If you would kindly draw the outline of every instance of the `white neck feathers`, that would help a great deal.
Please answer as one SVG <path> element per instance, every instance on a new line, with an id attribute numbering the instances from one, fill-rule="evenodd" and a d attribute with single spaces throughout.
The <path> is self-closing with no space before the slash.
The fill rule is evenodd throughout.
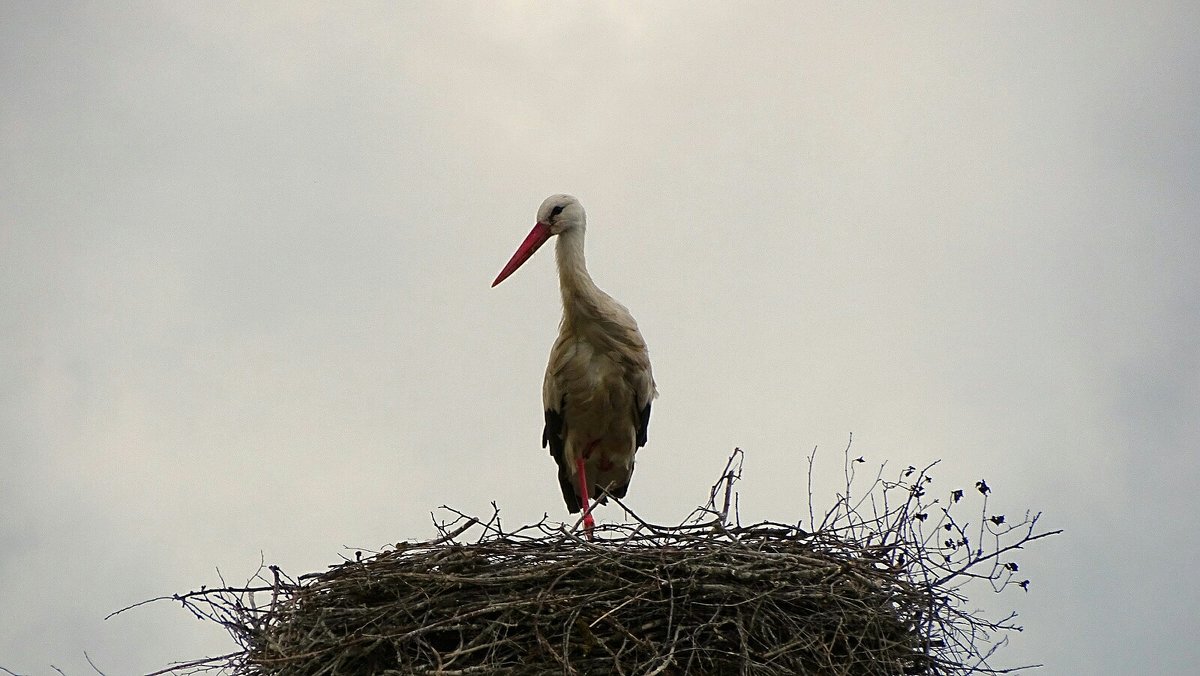
<path id="1" fill-rule="evenodd" d="M 574 227 L 561 233 L 556 244 L 556 257 L 561 291 L 565 308 L 571 307 L 573 299 L 593 300 L 600 292 L 591 278 L 587 270 L 584 252 L 584 227 Z"/>

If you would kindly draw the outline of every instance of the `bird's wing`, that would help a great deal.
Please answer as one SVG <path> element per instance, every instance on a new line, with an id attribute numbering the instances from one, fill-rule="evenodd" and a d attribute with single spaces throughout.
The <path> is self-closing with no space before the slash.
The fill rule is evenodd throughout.
<path id="1" fill-rule="evenodd" d="M 651 410 L 651 403 L 646 403 L 639 413 L 638 420 L 638 424 L 636 436 L 636 445 L 639 449 L 646 444 L 648 439 L 648 427 Z"/>
<path id="2" fill-rule="evenodd" d="M 582 508 L 581 502 L 570 480 L 572 470 L 565 456 L 565 442 L 567 434 L 565 419 L 566 398 L 562 383 L 562 365 L 568 359 L 573 348 L 568 337 L 561 334 L 553 346 L 543 385 L 543 401 L 545 412 L 545 425 L 543 433 L 542 446 L 548 448 L 558 467 L 558 477 L 564 500 L 570 513 L 580 512 Z"/>
<path id="3" fill-rule="evenodd" d="M 632 412 L 636 428 L 636 447 L 641 448 L 646 444 L 652 400 L 658 395 L 654 379 L 647 346 L 633 317 L 624 306 L 612 300 L 612 306 L 606 315 L 610 319 L 604 324 L 605 332 L 611 341 L 611 352 L 621 363 L 629 385 L 634 395 L 634 408 Z"/>
<path id="4" fill-rule="evenodd" d="M 647 443 L 648 427 L 652 401 L 657 396 L 657 392 L 647 351 L 643 343 L 629 373 L 630 384 L 634 395 L 634 410 L 636 425 L 636 447 L 641 448 Z"/>

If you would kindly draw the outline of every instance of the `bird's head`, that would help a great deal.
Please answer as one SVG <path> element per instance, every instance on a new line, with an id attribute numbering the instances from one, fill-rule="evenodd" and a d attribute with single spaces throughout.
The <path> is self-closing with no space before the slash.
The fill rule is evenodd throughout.
<path id="1" fill-rule="evenodd" d="M 537 220 L 538 224 L 546 224 L 551 234 L 556 235 L 571 229 L 584 228 L 586 221 L 586 216 L 582 205 L 575 197 L 565 194 L 557 194 L 546 198 L 538 209 Z"/>
<path id="2" fill-rule="evenodd" d="M 493 288 L 509 276 L 526 261 L 551 237 L 570 231 L 582 231 L 586 226 L 586 216 L 582 205 L 575 197 L 565 194 L 556 194 L 545 199 L 538 210 L 536 224 L 492 284 Z"/>

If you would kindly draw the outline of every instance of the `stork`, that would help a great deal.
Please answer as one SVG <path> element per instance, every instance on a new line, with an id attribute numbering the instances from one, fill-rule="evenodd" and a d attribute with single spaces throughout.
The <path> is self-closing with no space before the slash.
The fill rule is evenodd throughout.
<path id="1" fill-rule="evenodd" d="M 557 235 L 556 255 L 563 309 L 558 337 L 551 350 L 543 384 L 545 423 L 542 442 L 556 462 L 562 495 L 570 513 L 583 512 L 584 532 L 590 541 L 594 526 L 591 498 L 604 505 L 609 495 L 623 499 L 633 473 L 635 452 L 646 443 L 652 401 L 657 395 L 646 344 L 630 311 L 596 286 L 586 268 L 584 249 L 586 218 L 582 204 L 573 196 L 560 194 L 547 198 L 538 209 L 536 224 L 493 282 L 493 288 L 507 278 L 553 236 Z"/>

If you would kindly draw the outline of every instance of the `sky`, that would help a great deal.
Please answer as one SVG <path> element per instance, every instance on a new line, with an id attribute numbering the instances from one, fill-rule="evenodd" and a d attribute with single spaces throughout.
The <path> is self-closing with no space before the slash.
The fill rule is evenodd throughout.
<path id="1" fill-rule="evenodd" d="M 550 193 L 571 192 L 587 207 L 589 269 L 598 284 L 632 310 L 649 345 L 660 392 L 628 500 L 643 518 L 675 524 L 703 500 L 733 446 L 746 450 L 742 518 L 794 521 L 807 514 L 806 456 L 817 448 L 815 495 L 828 504 L 841 479 L 842 448 L 893 469 L 939 460 L 934 479 L 946 491 L 986 478 L 996 512 L 1040 511 L 1046 528 L 1066 531 L 1019 553 L 1029 592 L 975 590 L 971 602 L 1000 614 L 1015 609 L 1024 628 L 997 656 L 997 666 L 1044 663 L 1043 674 L 1189 673 L 1199 660 L 1200 595 L 1188 572 L 1200 556 L 1196 519 L 1200 404 L 1200 5 L 1193 2 L 831 3 L 346 3 L 0 2 L 0 654 L 0 666 L 17 674 L 137 673 L 236 648 L 225 632 L 166 602 L 104 617 L 140 600 L 249 578 L 263 561 L 295 574 L 324 569 L 351 550 L 434 536 L 430 515 L 442 504 L 483 515 L 495 501 L 508 525 L 567 516 L 542 436 L 541 379 L 561 310 L 552 255 L 542 251 L 500 287 L 489 288 Z M 625 518 L 608 507 L 599 522 Z"/>

